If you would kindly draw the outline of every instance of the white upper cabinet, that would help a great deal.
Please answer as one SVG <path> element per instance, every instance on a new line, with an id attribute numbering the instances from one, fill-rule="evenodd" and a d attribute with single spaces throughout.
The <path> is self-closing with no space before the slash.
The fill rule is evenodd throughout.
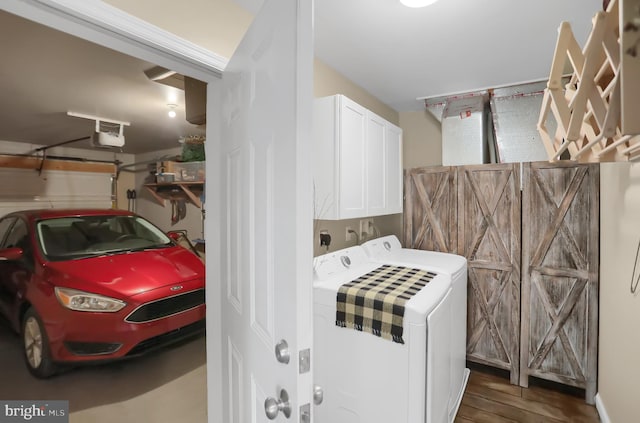
<path id="1" fill-rule="evenodd" d="M 403 213 L 403 170 L 402 159 L 403 155 L 402 150 L 402 129 L 389 123 L 386 127 L 385 146 L 386 153 L 385 157 L 386 173 L 385 179 L 386 187 L 386 213 L 390 214 Z"/>
<path id="2" fill-rule="evenodd" d="M 365 150 L 366 152 L 367 176 L 366 192 L 367 204 L 367 216 L 386 214 L 387 199 L 386 184 L 386 152 L 385 143 L 387 122 L 383 119 L 369 112 L 367 119 L 367 141 Z"/>
<path id="3" fill-rule="evenodd" d="M 336 95 L 316 99 L 314 107 L 314 162 L 315 218 L 319 219 L 334 220 L 402 213 L 402 133 L 401 129 L 342 95 Z"/>

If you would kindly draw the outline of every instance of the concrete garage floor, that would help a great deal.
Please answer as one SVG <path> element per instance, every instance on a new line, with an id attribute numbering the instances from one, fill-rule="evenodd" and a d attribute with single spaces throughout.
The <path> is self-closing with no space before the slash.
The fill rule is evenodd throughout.
<path id="1" fill-rule="evenodd" d="M 10 330 L 5 321 L 0 321 L 0 400 L 69 400 L 71 423 L 111 423 L 115 421 L 124 423 L 163 422 L 185 421 L 206 423 L 206 357 L 204 336 L 166 348 L 142 357 L 122 362 L 72 369 L 47 380 L 37 380 L 28 373 L 22 357 L 20 339 Z"/>

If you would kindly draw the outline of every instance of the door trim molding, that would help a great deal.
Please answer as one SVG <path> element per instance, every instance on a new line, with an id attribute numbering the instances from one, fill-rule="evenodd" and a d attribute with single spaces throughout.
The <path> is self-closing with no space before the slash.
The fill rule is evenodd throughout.
<path id="1" fill-rule="evenodd" d="M 228 59 L 195 44 L 99 0 L 3 0 L 1 8 L 8 12 L 84 39 L 140 58 L 172 69 L 207 82 L 220 77 L 228 62 Z"/>

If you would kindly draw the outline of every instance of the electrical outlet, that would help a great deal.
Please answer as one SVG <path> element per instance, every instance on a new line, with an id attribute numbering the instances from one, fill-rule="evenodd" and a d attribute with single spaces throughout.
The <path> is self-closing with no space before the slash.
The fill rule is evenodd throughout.
<path id="1" fill-rule="evenodd" d="M 354 232 L 353 228 L 349 226 L 348 225 L 345 229 L 345 241 L 350 241 L 350 240 L 355 233 Z"/>
<path id="2" fill-rule="evenodd" d="M 319 234 L 320 246 L 324 246 L 328 249 L 330 245 L 331 241 L 331 237 L 328 231 L 326 230 L 321 230 Z"/>
<path id="3" fill-rule="evenodd" d="M 367 239 L 373 236 L 374 232 L 374 228 L 373 227 L 374 223 L 372 218 L 369 218 L 365 219 L 361 219 L 359 222 L 359 232 L 361 239 Z"/>

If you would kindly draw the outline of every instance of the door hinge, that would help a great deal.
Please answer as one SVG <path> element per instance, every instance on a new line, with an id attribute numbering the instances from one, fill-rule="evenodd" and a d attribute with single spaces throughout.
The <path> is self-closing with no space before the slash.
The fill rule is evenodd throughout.
<path id="1" fill-rule="evenodd" d="M 306 373 L 310 371 L 310 349 L 304 349 L 306 350 L 301 350 L 299 353 L 299 373 L 302 374 Z"/>

